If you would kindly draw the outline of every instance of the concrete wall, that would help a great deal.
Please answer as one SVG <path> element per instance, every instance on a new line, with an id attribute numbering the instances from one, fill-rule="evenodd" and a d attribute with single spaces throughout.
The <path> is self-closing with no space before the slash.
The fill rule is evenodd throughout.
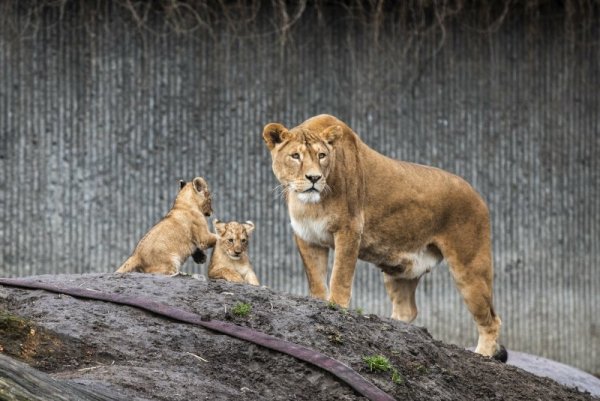
<path id="1" fill-rule="evenodd" d="M 156 13 L 134 15 L 117 1 L 52 8 L 20 6 L 5 1 L 0 14 L 0 272 L 2 276 L 113 271 L 130 253 L 138 240 L 169 208 L 178 188 L 177 180 L 203 175 L 213 188 L 216 218 L 253 220 L 258 228 L 251 242 L 251 256 L 261 282 L 277 290 L 307 295 L 306 279 L 293 243 L 284 203 L 277 195 L 268 153 L 260 136 L 265 123 L 277 121 L 292 127 L 313 115 L 330 112 L 348 123 L 370 147 L 392 157 L 440 167 L 467 178 L 489 203 L 493 221 L 496 308 L 503 320 L 502 342 L 510 348 L 542 355 L 594 372 L 600 372 L 600 312 L 599 233 L 600 213 L 599 118 L 600 60 L 597 42 L 598 25 L 573 35 L 553 14 L 532 20 L 518 14 L 487 30 L 478 29 L 475 19 L 453 19 L 442 28 L 433 24 L 418 33 L 358 18 L 351 9 L 307 9 L 289 29 L 271 18 L 271 10 L 258 9 L 257 17 L 237 26 L 224 19 L 205 25 L 181 18 L 178 25 Z M 435 337 L 464 346 L 475 346 L 476 329 L 452 282 L 445 264 L 423 279 L 417 294 L 420 314 L 416 324 L 426 326 Z M 390 314 L 379 270 L 362 262 L 357 269 L 353 305 L 369 312 Z M 188 262 L 184 270 L 205 272 L 205 268 Z"/>

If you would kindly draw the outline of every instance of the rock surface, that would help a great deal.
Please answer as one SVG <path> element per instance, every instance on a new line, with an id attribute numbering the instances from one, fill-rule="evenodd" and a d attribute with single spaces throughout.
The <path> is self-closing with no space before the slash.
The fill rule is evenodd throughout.
<path id="1" fill-rule="evenodd" d="M 0 286 L 0 344 L 3 352 L 49 374 L 60 381 L 82 384 L 88 389 L 119 395 L 128 400 L 355 400 L 364 399 L 346 385 L 324 371 L 290 357 L 195 326 L 175 322 L 129 307 L 50 293 Z M 87 274 L 76 275 L 36 276 L 38 280 L 66 287 L 80 287 L 145 297 L 199 314 L 207 318 L 230 321 L 318 350 L 347 364 L 397 399 L 464 400 L 498 399 L 507 400 L 551 399 L 556 400 L 591 400 L 592 396 L 518 369 L 432 339 L 425 329 L 384 318 L 339 309 L 317 300 L 274 292 L 269 289 L 216 281 L 197 280 L 190 277 L 159 277 L 144 275 Z M 391 372 L 371 372 L 362 358 L 379 354 L 387 357 L 398 373 L 393 381 Z M 252 305 L 248 316 L 238 316 L 231 311 L 238 302 Z"/>

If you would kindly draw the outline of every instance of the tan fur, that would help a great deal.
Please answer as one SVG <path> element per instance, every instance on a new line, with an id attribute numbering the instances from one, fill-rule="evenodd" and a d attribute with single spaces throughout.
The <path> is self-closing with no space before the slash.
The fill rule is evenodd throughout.
<path id="1" fill-rule="evenodd" d="M 206 218 L 212 214 L 211 197 L 206 181 L 200 177 L 196 177 L 193 181 L 187 184 L 183 182 L 180 190 L 169 213 L 149 231 L 138 243 L 133 253 L 116 272 L 120 273 L 131 272 L 139 272 L 170 275 L 179 273 L 179 268 L 192 253 L 198 249 L 203 250 L 215 246 L 217 236 L 210 232 Z"/>
<path id="2" fill-rule="evenodd" d="M 369 148 L 347 125 L 333 116 L 319 115 L 290 130 L 277 123 L 265 125 L 263 138 L 271 152 L 273 171 L 284 190 L 297 245 L 304 264 L 312 295 L 347 307 L 349 303 L 357 258 L 373 263 L 383 271 L 386 290 L 393 303 L 393 318 L 411 322 L 416 316 L 415 290 L 420 277 L 443 259 L 447 260 L 457 287 L 476 322 L 480 335 L 476 352 L 489 356 L 500 350 L 497 342 L 500 320 L 494 311 L 492 303 L 492 267 L 489 214 L 485 203 L 472 187 L 459 177 L 439 169 L 390 159 Z M 335 257 L 328 291 L 326 280 L 329 248 L 335 248 Z"/>
<path id="3" fill-rule="evenodd" d="M 218 235 L 218 239 L 212 254 L 208 270 L 208 277 L 214 279 L 223 279 L 234 282 L 243 283 L 248 283 L 254 285 L 259 285 L 259 282 L 252 268 L 247 251 L 249 235 L 254 229 L 254 224 L 248 220 L 246 223 L 230 222 L 226 223 L 215 220 L 214 225 L 216 231 Z"/>

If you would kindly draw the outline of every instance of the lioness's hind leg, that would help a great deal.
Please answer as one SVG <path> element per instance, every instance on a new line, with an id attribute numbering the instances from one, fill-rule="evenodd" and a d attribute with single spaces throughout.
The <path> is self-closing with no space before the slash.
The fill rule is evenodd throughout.
<path id="1" fill-rule="evenodd" d="M 410 279 L 404 279 L 398 278 L 383 272 L 386 290 L 392 302 L 392 318 L 409 323 L 413 321 L 417 316 L 418 312 L 415 297 L 416 288 L 420 278 Z"/>
<path id="2" fill-rule="evenodd" d="M 490 252 L 482 251 L 466 263 L 461 262 L 458 257 L 448 257 L 451 273 L 467 307 L 471 313 L 477 325 L 479 336 L 478 343 L 475 352 L 487 356 L 492 356 L 505 360 L 506 356 L 501 355 L 502 350 L 497 341 L 501 324 L 501 320 L 495 313 L 492 300 L 493 296 L 493 272 Z"/>

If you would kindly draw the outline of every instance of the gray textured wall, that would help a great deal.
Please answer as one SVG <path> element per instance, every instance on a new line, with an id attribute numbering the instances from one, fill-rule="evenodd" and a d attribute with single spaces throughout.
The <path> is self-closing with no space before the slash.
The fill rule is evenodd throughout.
<path id="1" fill-rule="evenodd" d="M 265 9 L 259 9 L 258 17 L 238 25 L 213 18 L 207 26 L 183 18 L 176 23 L 152 12 L 137 21 L 120 2 L 88 2 L 76 7 L 20 7 L 9 1 L 0 5 L 0 272 L 2 276 L 113 271 L 128 255 L 144 232 L 167 211 L 177 191 L 177 179 L 203 175 L 213 188 L 215 215 L 221 219 L 252 219 L 258 228 L 251 242 L 251 256 L 261 282 L 275 289 L 306 295 L 307 283 L 293 243 L 284 203 L 273 190 L 276 184 L 260 134 L 265 123 L 276 121 L 292 126 L 315 114 L 330 112 L 348 123 L 372 147 L 389 156 L 443 168 L 467 178 L 489 203 L 493 220 L 496 306 L 503 320 L 502 342 L 511 348 L 543 355 L 594 372 L 600 372 L 600 314 L 599 231 L 600 215 L 599 116 L 600 62 L 597 23 L 573 35 L 555 14 L 532 19 L 517 15 L 483 33 L 473 20 L 450 19 L 444 28 L 428 26 L 417 33 L 359 18 L 349 8 L 306 10 L 288 31 Z M 434 336 L 466 347 L 475 345 L 476 330 L 455 289 L 444 264 L 422 281 L 417 295 L 421 313 L 416 323 L 427 327 Z M 378 269 L 362 263 L 357 270 L 353 306 L 388 315 L 390 308 Z M 188 261 L 186 271 L 205 271 Z"/>

